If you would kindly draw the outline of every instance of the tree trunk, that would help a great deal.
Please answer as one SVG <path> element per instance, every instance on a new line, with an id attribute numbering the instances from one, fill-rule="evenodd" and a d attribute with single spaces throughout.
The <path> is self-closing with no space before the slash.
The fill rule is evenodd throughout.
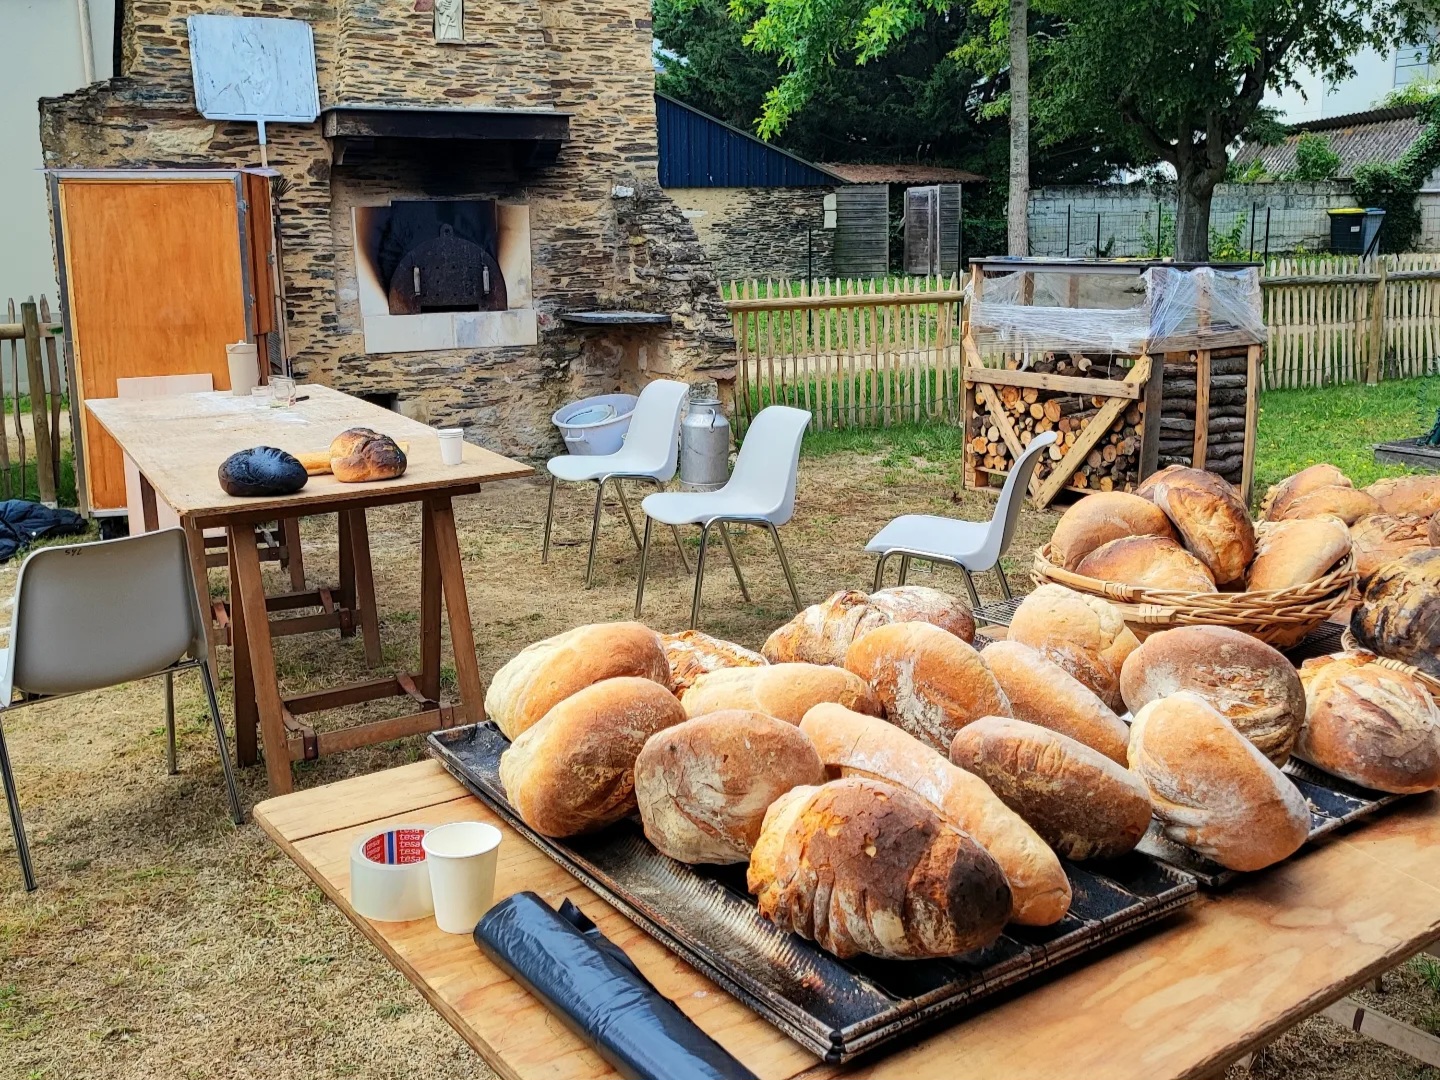
<path id="1" fill-rule="evenodd" d="M 1028 256 L 1029 140 L 1030 102 L 1028 36 L 1028 20 L 1029 0 L 1009 0 L 1010 98 L 1010 170 L 1007 214 L 1008 236 L 1008 254 L 1014 256 Z"/>
<path id="2" fill-rule="evenodd" d="M 1181 156 L 1177 163 L 1177 213 L 1175 229 L 1175 259 L 1181 262 L 1204 262 L 1209 260 L 1209 226 L 1214 188 L 1224 178 L 1225 168 L 1223 163 L 1217 167 L 1209 164 L 1203 150 Z"/>

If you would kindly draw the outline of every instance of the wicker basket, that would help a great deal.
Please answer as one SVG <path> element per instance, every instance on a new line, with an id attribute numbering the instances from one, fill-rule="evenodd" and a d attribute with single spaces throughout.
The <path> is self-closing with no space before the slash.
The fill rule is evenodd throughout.
<path id="1" fill-rule="evenodd" d="M 1128 625 L 1140 637 L 1169 628 L 1192 625 L 1215 625 L 1235 628 L 1279 648 L 1291 648 L 1352 599 L 1357 577 L 1351 555 L 1319 579 L 1291 588 L 1261 591 L 1199 593 L 1154 589 L 1098 580 L 1065 570 L 1050 561 L 1050 546 L 1047 542 L 1036 554 L 1031 576 L 1037 584 L 1055 583 L 1076 591 L 1106 599 L 1120 608 Z"/>
<path id="2" fill-rule="evenodd" d="M 1375 663 L 1382 667 L 1411 676 L 1421 683 L 1433 696 L 1440 697 L 1440 680 L 1413 666 L 1399 660 L 1377 655 Z M 1349 651 L 1374 652 L 1359 643 L 1351 630 L 1347 627 L 1342 636 L 1342 647 Z"/>

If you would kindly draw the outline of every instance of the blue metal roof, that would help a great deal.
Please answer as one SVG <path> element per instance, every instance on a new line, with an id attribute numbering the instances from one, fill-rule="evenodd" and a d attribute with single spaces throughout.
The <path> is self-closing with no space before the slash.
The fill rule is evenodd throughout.
<path id="1" fill-rule="evenodd" d="M 780 187 L 833 186 L 848 183 L 842 177 L 764 142 L 754 136 L 658 92 L 655 96 L 658 131 L 659 181 L 662 188 L 716 187 Z"/>

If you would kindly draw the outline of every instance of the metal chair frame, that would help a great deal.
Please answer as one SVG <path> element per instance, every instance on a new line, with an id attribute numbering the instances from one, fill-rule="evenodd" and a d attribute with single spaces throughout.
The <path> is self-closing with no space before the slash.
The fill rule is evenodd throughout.
<path id="1" fill-rule="evenodd" d="M 641 481 L 654 484 L 657 491 L 665 490 L 665 482 L 647 474 L 609 473 L 598 478 L 593 517 L 591 527 L 585 586 L 591 588 L 603 506 L 603 493 L 606 484 L 612 481 L 637 550 L 642 549 L 642 542 L 622 485 L 623 480 Z M 553 514 L 558 477 L 551 474 L 542 548 L 542 565 L 547 564 L 552 532 Z M 691 572 L 678 530 L 673 525 L 671 529 L 677 551 L 687 574 Z"/>
<path id="2" fill-rule="evenodd" d="M 792 572 L 775 524 L 763 518 L 716 516 L 701 522 L 701 537 L 695 572 L 695 583 L 691 607 L 690 628 L 697 630 L 710 530 L 717 525 L 736 577 L 742 596 L 746 603 L 752 602 L 727 529 L 727 524 L 758 525 L 767 529 L 773 541 L 796 612 L 803 610 Z M 653 519 L 647 515 L 643 537 L 634 617 L 640 618 L 647 575 L 650 544 Z M 678 530 L 672 524 L 671 528 L 679 544 Z"/>
<path id="3" fill-rule="evenodd" d="M 906 585 L 912 557 L 957 567 L 961 571 L 973 611 L 981 604 L 971 571 L 962 563 L 944 556 L 916 549 L 894 548 L 878 555 L 872 591 L 879 591 L 883 586 L 884 574 L 888 560 L 894 555 L 900 555 L 899 585 Z M 998 577 L 1001 593 L 1005 600 L 1012 599 L 1012 591 L 1001 562 L 997 559 L 994 569 Z"/>

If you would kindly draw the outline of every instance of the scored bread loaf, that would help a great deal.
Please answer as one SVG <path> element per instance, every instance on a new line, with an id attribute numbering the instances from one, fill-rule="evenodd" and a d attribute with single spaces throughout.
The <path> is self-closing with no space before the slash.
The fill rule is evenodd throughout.
<path id="1" fill-rule="evenodd" d="M 749 865 L 746 882 L 762 916 L 778 926 L 812 940 L 842 959 L 862 953 L 893 960 L 951 956 L 984 947 L 998 938 L 1011 911 L 1011 893 L 995 860 L 973 839 L 941 817 L 923 800 L 899 787 L 857 777 L 790 791 L 770 807 Z"/>
<path id="2" fill-rule="evenodd" d="M 1307 718 L 1294 747 L 1296 756 L 1328 772 L 1368 788 L 1399 794 L 1422 792 L 1440 786 L 1440 711 L 1424 685 L 1411 675 L 1381 666 L 1373 653 L 1354 651 L 1304 661 L 1299 674 L 1306 692 Z"/>
<path id="3" fill-rule="evenodd" d="M 1008 629 L 1008 639 L 1031 647 L 1052 660 L 1097 695 L 1106 706 L 1117 713 L 1124 710 L 1119 684 L 1121 665 L 1139 641 L 1126 624 L 1119 608 L 1102 598 L 1079 593 L 1053 583 L 1037 587 L 1019 604 Z M 1005 715 L 1006 710 L 991 710 L 992 714 Z"/>
<path id="4" fill-rule="evenodd" d="M 1394 515 L 1419 515 L 1428 517 L 1440 510 L 1440 476 L 1433 474 L 1417 474 L 1377 480 L 1364 490 L 1378 501 L 1381 511 Z"/>
<path id="5" fill-rule="evenodd" d="M 1290 501 L 1278 518 L 1282 520 L 1304 519 L 1320 516 L 1336 516 L 1349 525 L 1367 516 L 1382 512 L 1378 501 L 1366 491 L 1338 485 L 1316 488 Z"/>
<path id="6" fill-rule="evenodd" d="M 1350 533 L 1342 519 L 1330 515 L 1310 518 L 1265 523 L 1257 527 L 1256 555 L 1247 573 L 1246 586 L 1249 591 L 1260 591 L 1289 588 L 1322 578 L 1351 551 Z"/>
<path id="7" fill-rule="evenodd" d="M 820 603 L 806 608 L 770 635 L 762 648 L 763 655 L 772 663 L 797 662 L 842 665 L 846 651 L 857 638 L 881 626 L 902 622 L 928 622 L 947 630 L 968 642 L 974 639 L 975 624 L 967 608 L 956 597 L 938 590 L 921 586 L 900 586 L 869 594 L 852 590 L 839 591 Z"/>
<path id="8" fill-rule="evenodd" d="M 1405 554 L 1382 566 L 1363 585 L 1361 599 L 1351 613 L 1350 629 L 1361 646 L 1382 656 L 1405 662 L 1434 678 L 1440 678 L 1440 549 L 1428 547 Z"/>
<path id="9" fill-rule="evenodd" d="M 645 835 L 661 853 L 684 863 L 734 863 L 747 861 L 770 803 L 795 786 L 823 784 L 826 772 L 810 739 L 796 726 L 759 712 L 731 710 L 706 714 L 658 731 L 647 740 L 634 763 L 635 791 Z"/>
<path id="10" fill-rule="evenodd" d="M 1320 463 L 1305 468 L 1269 488 L 1261 503 L 1262 518 L 1268 521 L 1279 520 L 1290 502 L 1317 488 L 1335 486 L 1352 487 L 1352 482 L 1339 468 L 1327 463 Z"/>
<path id="11" fill-rule="evenodd" d="M 330 471 L 337 481 L 348 483 L 364 482 L 397 478 L 405 472 L 407 465 L 406 454 L 391 437 L 362 428 L 354 428 L 342 433 L 332 443 L 331 450 Z"/>
<path id="12" fill-rule="evenodd" d="M 1147 479 L 1136 493 L 1152 500 L 1167 516 L 1180 534 L 1186 548 L 1209 568 L 1217 585 L 1221 586 L 1241 580 L 1254 554 L 1255 544 L 1254 528 L 1247 509 L 1233 486 L 1216 474 L 1183 466 L 1170 466 Z"/>
<path id="13" fill-rule="evenodd" d="M 1117 857 L 1131 851 L 1143 837 L 1153 815 L 1148 790 L 1127 768 L 1083 744 L 1047 728 L 1010 718 L 984 717 L 960 730 L 951 748 L 950 761 L 983 780 L 1000 799 L 1032 827 L 1059 856 L 1076 860 Z"/>
<path id="14" fill-rule="evenodd" d="M 1218 626 L 1183 626 L 1152 634 L 1126 659 L 1120 679 L 1125 703 L 1133 713 L 1153 701 L 1185 690 L 1196 694 L 1224 716 L 1269 759 L 1280 765 L 1288 758 L 1305 715 L 1305 694 L 1293 665 L 1275 648 L 1239 630 Z"/>
<path id="15" fill-rule="evenodd" d="M 1056 526 L 1050 542 L 1050 556 L 1052 563 L 1074 572 L 1086 556 L 1101 546 L 1124 537 L 1157 537 L 1175 540 L 1176 534 L 1168 518 L 1153 502 L 1130 493 L 1111 491 L 1086 495 L 1065 511 Z"/>
<path id="16" fill-rule="evenodd" d="M 1070 883 L 1057 858 L 1032 827 L 1005 805 L 980 778 L 963 770 L 907 732 L 879 720 L 824 703 L 809 711 L 800 728 L 808 734 L 831 775 L 871 777 L 901 786 L 930 803 L 939 813 L 977 840 L 999 863 L 1014 897 L 1014 921 L 1026 925 L 1050 925 L 1062 918 L 1071 904 Z"/>
<path id="17" fill-rule="evenodd" d="M 663 686 L 649 679 L 621 676 L 593 684 L 564 699 L 535 724 L 522 733 L 500 756 L 499 774 L 508 801 L 527 824 L 544 836 L 565 837 L 595 830 L 618 821 L 637 809 L 633 770 L 637 757 L 650 735 L 686 720 L 680 702 Z"/>
<path id="18" fill-rule="evenodd" d="M 1010 704 L 979 653 L 970 645 L 946 631 L 926 623 L 900 623 L 876 629 L 855 641 L 846 654 L 846 668 L 869 684 L 882 705 L 885 718 L 945 754 L 957 729 L 980 716 L 1007 712 Z"/>
<path id="19" fill-rule="evenodd" d="M 526 647 L 497 671 L 487 690 L 484 703 L 486 714 L 508 739 L 514 740 L 566 697 L 601 680 L 622 676 L 639 676 L 669 687 L 671 672 L 658 634 L 636 621 L 584 625 Z"/>
<path id="20" fill-rule="evenodd" d="M 1147 703 L 1133 719 L 1129 749 L 1130 768 L 1146 786 L 1166 836 L 1231 870 L 1257 870 L 1286 858 L 1300 848 L 1309 835 L 1310 815 L 1306 801 L 1292 782 L 1221 714 L 1194 693 L 1184 691 Z"/>
<path id="21" fill-rule="evenodd" d="M 1139 587 L 1195 593 L 1216 591 L 1215 581 L 1207 566 L 1173 539 L 1156 536 L 1132 536 L 1107 542 L 1089 553 L 1080 563 L 1077 569 L 1078 574 L 1103 581 L 1123 583 Z"/>
<path id="22" fill-rule="evenodd" d="M 677 633 L 659 635 L 670 668 L 672 689 L 679 695 L 690 688 L 700 675 L 723 668 L 764 666 L 767 662 L 763 656 L 738 644 L 722 640 L 692 629 Z"/>
<path id="23" fill-rule="evenodd" d="M 987 645 L 981 654 L 1010 703 L 1010 716 L 1053 730 L 1082 743 L 1121 765 L 1125 765 L 1128 740 L 1128 726 L 1086 686 L 1053 661 L 1033 648 L 1012 640 L 1000 640 Z"/>
<path id="24" fill-rule="evenodd" d="M 777 663 L 762 667 L 726 668 L 701 675 L 681 697 L 687 714 L 693 717 L 720 710 L 739 709 L 760 712 L 797 725 L 811 706 L 821 702 L 836 702 L 858 711 L 880 716 L 882 709 L 881 702 L 864 679 L 842 668 L 806 663 Z"/>
<path id="25" fill-rule="evenodd" d="M 1414 551 L 1424 550 L 1432 546 L 1429 536 L 1429 523 L 1425 518 L 1413 515 L 1404 516 L 1376 513 L 1354 523 L 1349 530 L 1356 570 L 1363 586 L 1382 567 Z"/>

